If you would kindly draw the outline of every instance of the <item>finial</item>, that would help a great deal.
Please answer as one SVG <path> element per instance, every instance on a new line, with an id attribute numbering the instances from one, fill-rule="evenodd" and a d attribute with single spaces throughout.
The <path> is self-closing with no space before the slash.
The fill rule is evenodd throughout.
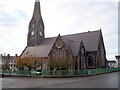
<path id="1" fill-rule="evenodd" d="M 35 0 L 35 2 L 39 2 L 39 0 Z"/>

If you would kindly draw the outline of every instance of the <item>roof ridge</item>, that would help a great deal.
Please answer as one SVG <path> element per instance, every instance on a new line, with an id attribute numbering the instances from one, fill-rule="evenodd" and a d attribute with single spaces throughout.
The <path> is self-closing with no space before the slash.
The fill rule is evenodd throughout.
<path id="1" fill-rule="evenodd" d="M 78 33 L 73 34 L 63 35 L 63 37 L 66 36 L 76 35 L 81 34 L 91 33 L 100 31 L 101 30 L 97 30 L 95 31 L 90 31 L 86 32 Z"/>
<path id="2" fill-rule="evenodd" d="M 57 38 L 57 36 L 53 37 L 48 37 L 44 39 L 46 39 Z"/>
<path id="3" fill-rule="evenodd" d="M 71 34 L 65 35 L 61 35 L 61 37 L 74 35 L 83 34 L 96 32 L 100 31 L 101 30 L 94 30 L 96 31 L 91 31 L 79 33 Z M 56 38 L 58 36 L 53 36 L 55 37 L 48 37 L 44 39 L 47 39 Z"/>

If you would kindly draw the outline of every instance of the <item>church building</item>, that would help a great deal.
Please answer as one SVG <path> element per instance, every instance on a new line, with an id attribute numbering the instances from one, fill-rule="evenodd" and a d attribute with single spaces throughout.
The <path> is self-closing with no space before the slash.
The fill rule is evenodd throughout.
<path id="1" fill-rule="evenodd" d="M 21 54 L 20 57 L 29 57 L 29 55 L 32 55 L 34 57 L 44 57 L 45 59 L 43 63 L 42 68 L 44 70 L 52 70 L 56 67 L 52 67 L 51 62 L 54 61 L 61 60 L 59 61 L 64 62 L 66 59 L 67 61 L 68 62 L 72 62 L 72 64 L 70 68 L 71 70 L 90 69 L 101 68 L 105 68 L 107 64 L 106 55 L 106 53 L 101 29 L 96 31 L 90 31 L 82 33 L 78 33 L 74 34 L 61 36 L 60 33 L 57 37 L 45 38 L 44 28 L 45 26 L 41 15 L 40 2 L 39 0 L 36 0 L 35 3 L 33 14 L 32 18 L 29 24 L 29 27 L 27 39 L 27 45 Z M 66 70 L 68 68 L 64 68 L 61 70 L 65 69 Z"/>

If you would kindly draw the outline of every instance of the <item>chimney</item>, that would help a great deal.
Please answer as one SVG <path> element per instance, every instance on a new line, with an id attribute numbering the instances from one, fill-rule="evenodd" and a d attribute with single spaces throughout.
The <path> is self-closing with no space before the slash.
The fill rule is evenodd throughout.
<path id="1" fill-rule="evenodd" d="M 10 54 L 7 54 L 8 57 L 10 57 Z"/>
<path id="2" fill-rule="evenodd" d="M 17 53 L 16 55 L 15 53 L 15 57 L 18 57 Z"/>
<path id="3" fill-rule="evenodd" d="M 1 57 L 4 55 L 0 54 Z"/>

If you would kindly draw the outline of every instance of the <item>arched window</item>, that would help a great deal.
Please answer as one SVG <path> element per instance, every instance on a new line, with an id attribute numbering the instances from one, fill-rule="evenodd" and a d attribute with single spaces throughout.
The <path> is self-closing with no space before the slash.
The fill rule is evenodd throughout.
<path id="1" fill-rule="evenodd" d="M 95 59 L 94 55 L 90 54 L 89 56 L 88 54 L 87 60 L 88 64 L 87 62 L 88 66 L 93 67 L 91 66 L 95 66 Z"/>

